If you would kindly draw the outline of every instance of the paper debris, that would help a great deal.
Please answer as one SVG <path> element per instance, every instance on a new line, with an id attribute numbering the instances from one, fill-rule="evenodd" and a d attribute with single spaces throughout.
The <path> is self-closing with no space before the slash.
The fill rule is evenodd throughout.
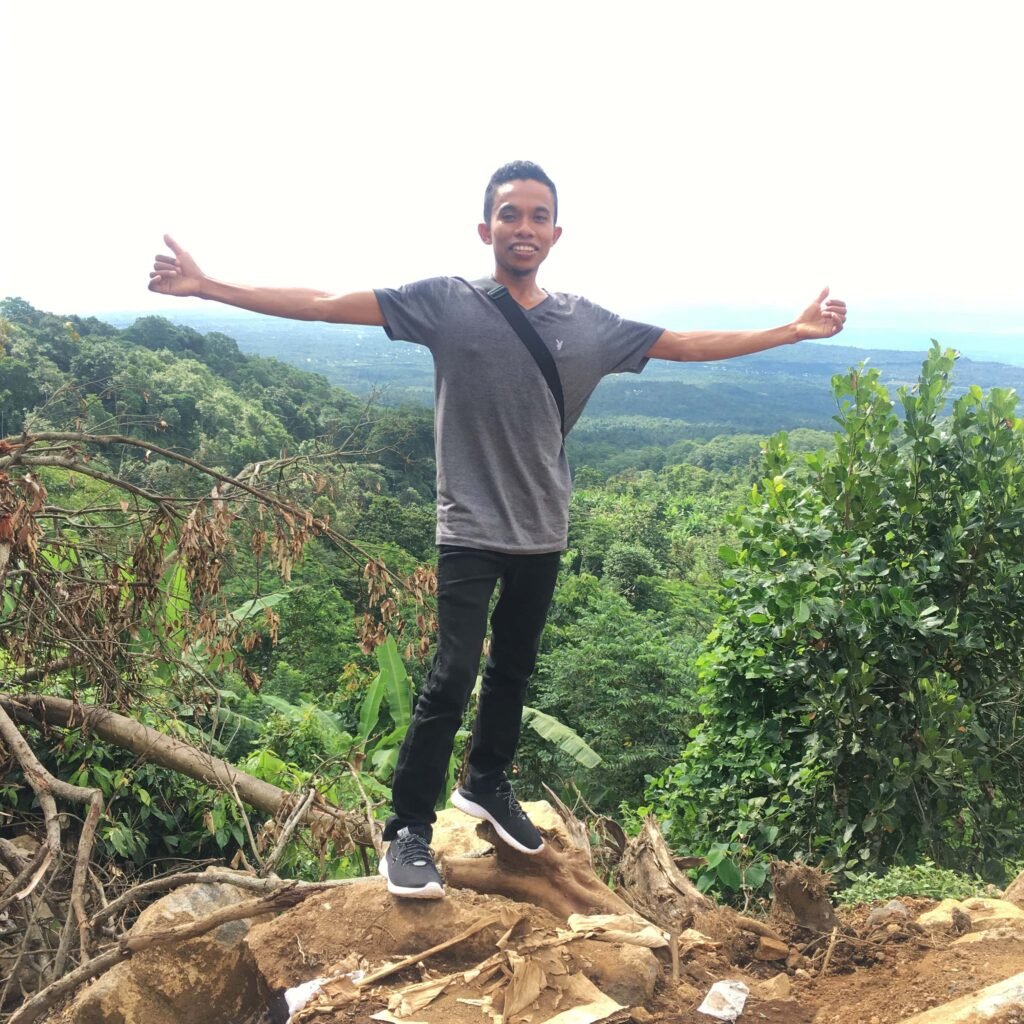
<path id="1" fill-rule="evenodd" d="M 426 1006 L 439 996 L 460 974 L 452 974 L 407 986 L 391 994 L 388 1003 L 388 1009 L 395 1012 L 403 1019 Z"/>
<path id="2" fill-rule="evenodd" d="M 503 1009 L 504 1019 L 507 1020 L 515 1014 L 519 1014 L 538 999 L 542 991 L 547 987 L 548 979 L 540 964 L 533 960 L 520 960 L 514 967 L 512 978 L 506 991 Z"/>
<path id="3" fill-rule="evenodd" d="M 705 1014 L 718 1020 L 734 1022 L 742 1012 L 749 992 L 748 986 L 740 981 L 719 981 L 712 986 L 697 1012 Z"/>
<path id="4" fill-rule="evenodd" d="M 574 914 L 567 919 L 570 927 L 575 933 L 586 933 L 598 940 L 620 942 L 652 948 L 663 948 L 669 945 L 668 935 L 638 915 L 623 914 L 585 915 Z"/>

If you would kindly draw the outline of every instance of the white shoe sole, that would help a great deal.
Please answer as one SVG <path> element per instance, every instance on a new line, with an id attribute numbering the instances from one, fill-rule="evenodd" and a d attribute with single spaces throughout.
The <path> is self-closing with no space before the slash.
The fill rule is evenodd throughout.
<path id="1" fill-rule="evenodd" d="M 528 848 L 511 836 L 491 814 L 483 806 L 479 805 L 465 797 L 456 789 L 451 796 L 452 803 L 455 807 L 472 816 L 489 822 L 503 841 L 516 850 L 530 856 L 540 854 L 544 848 L 543 839 L 540 846 L 535 849 Z"/>
<path id="2" fill-rule="evenodd" d="M 438 882 L 431 882 L 420 888 L 409 888 L 396 885 L 390 879 L 387 872 L 386 862 L 383 858 L 379 863 L 378 873 L 386 879 L 388 892 L 396 896 L 414 899 L 440 899 L 444 897 L 444 889 Z"/>

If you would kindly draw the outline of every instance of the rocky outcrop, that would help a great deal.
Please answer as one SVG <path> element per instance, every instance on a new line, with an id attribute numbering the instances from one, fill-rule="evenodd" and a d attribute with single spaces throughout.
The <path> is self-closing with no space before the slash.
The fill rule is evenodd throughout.
<path id="1" fill-rule="evenodd" d="M 78 995 L 63 1019 L 70 1024 L 237 1024 L 254 1015 L 262 1006 L 256 972 L 243 941 L 249 930 L 249 921 L 235 921 L 223 925 L 205 935 L 170 946 L 155 946 L 114 967 Z M 197 884 L 183 887 L 148 907 L 132 928 L 132 935 L 157 931 L 201 918 L 219 909 L 241 902 L 247 894 L 227 884 Z"/>

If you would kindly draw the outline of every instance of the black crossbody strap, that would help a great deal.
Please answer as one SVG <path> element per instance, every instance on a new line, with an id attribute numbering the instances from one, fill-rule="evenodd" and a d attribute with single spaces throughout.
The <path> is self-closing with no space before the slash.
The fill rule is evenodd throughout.
<path id="1" fill-rule="evenodd" d="M 550 351 L 528 319 L 520 306 L 512 297 L 503 285 L 498 284 L 484 289 L 511 326 L 531 355 L 542 373 L 556 403 L 560 417 L 561 433 L 563 440 L 565 436 L 565 412 L 562 385 L 554 359 Z"/>

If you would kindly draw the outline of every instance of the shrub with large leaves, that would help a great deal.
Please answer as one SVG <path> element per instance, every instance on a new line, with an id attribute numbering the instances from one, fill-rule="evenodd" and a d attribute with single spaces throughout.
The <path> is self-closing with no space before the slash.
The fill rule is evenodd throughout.
<path id="1" fill-rule="evenodd" d="M 956 354 L 933 343 L 916 386 L 898 390 L 901 417 L 874 370 L 860 369 L 832 380 L 839 409 L 835 449 L 797 458 L 790 454 L 784 433 L 772 439 L 766 452 L 766 477 L 737 518 L 738 546 L 720 552 L 729 569 L 719 621 L 701 666 L 703 719 L 679 761 L 648 787 L 648 802 L 668 819 L 677 845 L 704 850 L 712 841 L 740 840 L 783 857 L 801 856 L 847 871 L 929 856 L 939 865 L 966 864 L 997 875 L 1000 858 L 1020 855 L 1024 770 L 1022 654 L 1024 650 L 1024 421 L 1016 417 L 1013 391 L 970 389 L 948 407 L 949 378 Z"/>

